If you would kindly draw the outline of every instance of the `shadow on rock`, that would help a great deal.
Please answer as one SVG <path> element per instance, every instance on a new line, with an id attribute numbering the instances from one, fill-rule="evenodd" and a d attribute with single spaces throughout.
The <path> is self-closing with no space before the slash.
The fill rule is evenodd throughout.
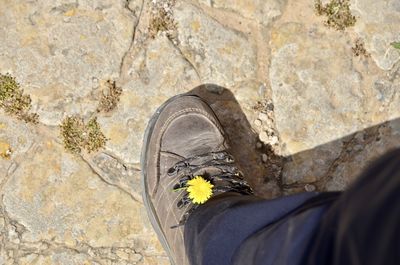
<path id="1" fill-rule="evenodd" d="M 310 190 L 327 191 L 339 191 L 344 189 L 350 185 L 372 161 L 391 150 L 400 147 L 400 119 L 394 119 L 356 132 L 327 143 L 308 150 L 303 151 L 284 158 L 282 173 L 282 189 L 288 194 L 304 191 L 304 186 Z"/>
<path id="2" fill-rule="evenodd" d="M 211 84 L 207 84 L 196 87 L 188 93 L 202 97 L 211 107 L 222 124 L 229 139 L 230 151 L 237 161 L 242 171 L 257 195 L 267 198 L 273 198 L 281 195 L 280 180 L 282 158 L 274 154 L 269 147 L 264 145 L 256 148 L 257 142 L 259 142 L 258 135 L 252 128 L 235 97 L 231 91 L 225 88 Z M 265 164 L 261 160 L 262 154 L 268 154 L 268 160 Z"/>
<path id="3" fill-rule="evenodd" d="M 390 150 L 400 146 L 400 119 L 385 122 L 375 126 L 361 130 L 328 143 L 285 157 L 275 154 L 269 146 L 263 145 L 256 148 L 259 141 L 258 134 L 254 131 L 233 94 L 228 89 L 212 84 L 205 84 L 195 88 L 189 92 L 202 98 L 211 106 L 225 130 L 229 138 L 230 148 L 244 174 L 257 195 L 267 198 L 274 198 L 284 194 L 291 194 L 306 191 L 344 190 L 354 180 L 371 161 Z M 261 161 L 262 154 L 267 154 L 267 161 Z"/>

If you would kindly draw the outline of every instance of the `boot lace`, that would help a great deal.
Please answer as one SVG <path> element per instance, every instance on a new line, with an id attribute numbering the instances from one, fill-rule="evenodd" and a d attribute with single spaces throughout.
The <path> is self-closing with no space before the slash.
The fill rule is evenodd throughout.
<path id="1" fill-rule="evenodd" d="M 184 190 L 182 197 L 177 203 L 177 207 L 181 209 L 186 206 L 190 205 L 178 224 L 171 227 L 174 228 L 184 225 L 191 213 L 192 213 L 201 205 L 193 202 L 189 197 L 189 193 L 187 190 L 189 181 L 199 176 L 213 185 L 211 197 L 226 192 L 235 192 L 245 195 L 249 195 L 253 194 L 253 191 L 246 181 L 244 180 L 242 172 L 235 166 L 233 156 L 224 150 L 219 152 L 212 152 L 192 157 L 179 162 L 169 169 L 167 175 L 171 177 L 177 177 L 178 181 L 173 188 L 174 191 Z"/>

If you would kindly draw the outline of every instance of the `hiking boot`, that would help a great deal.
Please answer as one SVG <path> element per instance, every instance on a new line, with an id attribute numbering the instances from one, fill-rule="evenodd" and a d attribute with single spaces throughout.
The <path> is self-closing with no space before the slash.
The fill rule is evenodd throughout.
<path id="1" fill-rule="evenodd" d="M 211 108 L 201 99 L 196 96 L 184 94 L 171 98 L 158 109 L 151 119 L 145 133 L 141 162 L 143 177 L 142 181 L 143 187 L 143 199 L 151 222 L 173 265 L 184 265 L 189 264 L 185 251 L 183 231 L 186 220 L 197 207 L 216 195 L 226 192 L 234 192 L 244 194 L 252 194 L 252 190 L 244 180 L 232 157 L 228 152 L 227 140 L 222 127 Z"/>

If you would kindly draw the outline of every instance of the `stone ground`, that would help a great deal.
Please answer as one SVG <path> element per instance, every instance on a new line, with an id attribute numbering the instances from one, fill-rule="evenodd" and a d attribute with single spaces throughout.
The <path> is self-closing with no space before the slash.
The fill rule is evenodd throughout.
<path id="1" fill-rule="evenodd" d="M 400 145 L 400 51 L 391 46 L 391 42 L 400 41 L 400 1 L 351 0 L 351 10 L 357 20 L 356 24 L 342 32 L 324 26 L 324 18 L 315 14 L 313 0 L 180 0 L 172 1 L 118 0 L 28 0 L 0 0 L 0 74 L 8 72 L 17 78 L 26 93 L 31 95 L 33 110 L 39 114 L 39 124 L 25 124 L 0 111 L 0 148 L 11 147 L 11 158 L 0 157 L 0 264 L 170 264 L 150 226 L 140 195 L 140 152 L 143 133 L 149 117 L 161 103 L 173 95 L 188 91 L 201 84 L 209 84 L 196 90 L 209 100 L 232 139 L 232 149 L 259 195 L 270 198 L 302 191 L 321 190 L 341 190 L 354 180 L 368 162 L 388 150 Z M 116 109 L 106 114 L 98 113 L 98 120 L 108 140 L 105 148 L 96 153 L 73 155 L 64 150 L 59 128 L 62 119 L 73 114 L 81 114 L 86 120 L 92 116 L 108 79 L 114 81 L 124 91 Z M 369 55 L 355 56 L 352 48 L 360 38 Z"/>

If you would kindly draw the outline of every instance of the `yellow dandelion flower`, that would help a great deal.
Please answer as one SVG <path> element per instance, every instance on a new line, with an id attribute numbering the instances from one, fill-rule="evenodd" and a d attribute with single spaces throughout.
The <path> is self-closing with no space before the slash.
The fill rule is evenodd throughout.
<path id="1" fill-rule="evenodd" d="M 212 188 L 215 186 L 211 184 L 211 183 L 200 176 L 196 176 L 196 177 L 192 179 L 187 182 L 187 192 L 189 193 L 189 197 L 192 201 L 193 203 L 198 204 L 202 204 L 204 203 L 211 197 L 212 193 Z"/>

